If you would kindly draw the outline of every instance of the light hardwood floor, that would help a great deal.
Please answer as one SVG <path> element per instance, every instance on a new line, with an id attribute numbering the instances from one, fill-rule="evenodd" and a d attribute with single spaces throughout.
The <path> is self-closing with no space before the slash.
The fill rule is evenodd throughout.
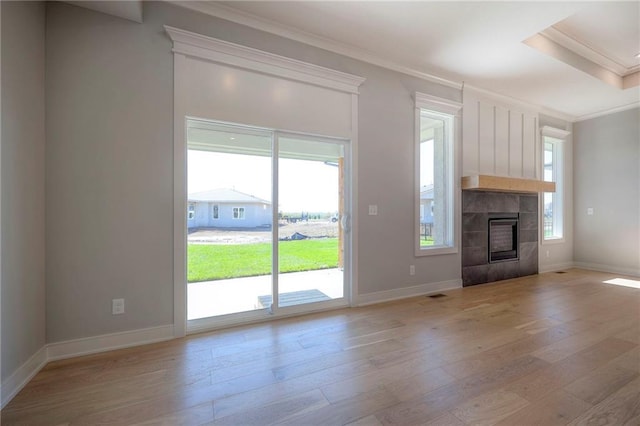
<path id="1" fill-rule="evenodd" d="M 342 310 L 191 336 L 184 339 L 50 363 L 2 411 L 2 425 L 91 425 L 95 424 L 236 425 L 398 425 L 421 424 L 444 425 L 640 425 L 640 289 L 603 283 L 616 275 L 573 270 L 563 274 L 551 273 L 450 291 L 442 298 L 417 297 L 368 307 Z"/>

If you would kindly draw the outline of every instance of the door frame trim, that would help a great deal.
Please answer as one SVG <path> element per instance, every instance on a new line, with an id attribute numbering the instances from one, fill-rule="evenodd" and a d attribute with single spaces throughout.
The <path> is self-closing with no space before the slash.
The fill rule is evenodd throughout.
<path id="1" fill-rule="evenodd" d="M 177 324 L 181 318 L 185 328 L 174 326 L 174 333 L 176 337 L 233 326 L 255 323 L 353 306 L 357 303 L 354 288 L 357 281 L 354 273 L 355 221 L 354 182 L 354 141 L 343 137 L 324 136 L 295 131 L 279 130 L 236 123 L 232 123 L 199 117 L 187 116 L 180 118 L 176 112 L 176 136 L 183 135 L 180 140 L 176 139 L 174 146 L 174 159 L 181 159 L 180 163 L 174 164 L 174 174 L 175 194 L 180 193 L 181 200 L 176 194 L 174 209 L 174 291 L 177 295 L 174 311 L 174 320 Z M 187 261 L 187 173 L 188 167 L 187 154 L 189 149 L 187 140 L 189 120 L 210 122 L 227 126 L 233 126 L 239 129 L 254 129 L 261 132 L 270 132 L 272 136 L 272 221 L 277 221 L 278 213 L 278 172 L 279 162 L 278 137 L 299 137 L 304 140 L 340 144 L 344 150 L 345 175 L 344 182 L 344 194 L 345 212 L 348 217 L 349 231 L 345 233 L 344 243 L 343 298 L 283 307 L 278 307 L 274 310 L 263 309 L 188 320 Z M 278 291 L 278 232 L 272 232 L 272 295 L 277 307 Z"/>
<path id="2" fill-rule="evenodd" d="M 191 56 L 222 64 L 230 65 L 259 73 L 265 73 L 284 80 L 292 80 L 329 89 L 351 96 L 351 130 L 348 138 L 351 159 L 350 170 L 347 183 L 351 189 L 350 203 L 351 223 L 351 237 L 345 250 L 351 254 L 350 269 L 350 294 L 344 295 L 351 305 L 356 302 L 358 291 L 358 223 L 357 187 L 358 163 L 357 159 L 358 145 L 358 99 L 359 87 L 364 83 L 365 78 L 278 55 L 171 27 L 164 27 L 171 40 L 174 59 L 173 113 L 174 117 L 173 158 L 173 282 L 174 304 L 173 314 L 174 336 L 179 338 L 187 334 L 186 265 L 186 198 L 186 119 L 188 98 L 183 76 L 188 75 L 187 57 Z"/>

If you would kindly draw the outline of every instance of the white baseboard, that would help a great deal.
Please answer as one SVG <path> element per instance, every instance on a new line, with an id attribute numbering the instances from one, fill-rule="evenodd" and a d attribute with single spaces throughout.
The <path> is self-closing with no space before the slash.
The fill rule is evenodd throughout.
<path id="1" fill-rule="evenodd" d="M 584 269 L 603 272 L 613 273 L 638 277 L 640 277 L 640 269 L 621 267 L 604 264 L 595 263 L 587 262 L 573 262 L 574 267 Z"/>
<path id="2" fill-rule="evenodd" d="M 50 361 L 97 353 L 169 340 L 174 338 L 174 325 L 168 325 L 156 327 L 115 333 L 48 344 L 44 346 L 0 385 L 1 409 Z"/>
<path id="3" fill-rule="evenodd" d="M 461 279 L 438 282 L 409 287 L 377 292 L 358 295 L 356 306 L 363 306 L 378 303 L 391 301 L 443 291 L 454 289 L 462 287 L 462 281 Z"/>
<path id="4" fill-rule="evenodd" d="M 48 361 L 47 356 L 47 350 L 46 346 L 44 346 L 39 350 L 26 362 L 21 366 L 2 383 L 0 392 L 1 396 L 1 403 L 0 408 L 4 408 L 7 403 L 17 395 L 20 390 L 45 366 Z"/>
<path id="5" fill-rule="evenodd" d="M 121 332 L 102 335 L 47 344 L 47 357 L 48 361 L 58 360 L 68 358 L 136 346 L 168 340 L 174 338 L 174 325 L 167 325 L 155 327 Z"/>
<path id="6" fill-rule="evenodd" d="M 572 262 L 562 262 L 560 263 L 551 264 L 545 265 L 539 265 L 539 273 L 555 272 L 557 271 L 569 269 L 574 267 L 574 263 Z"/>

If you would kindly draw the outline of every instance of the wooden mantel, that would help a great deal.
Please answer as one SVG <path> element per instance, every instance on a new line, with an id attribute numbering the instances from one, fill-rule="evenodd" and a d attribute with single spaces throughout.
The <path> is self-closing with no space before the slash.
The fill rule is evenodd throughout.
<path id="1" fill-rule="evenodd" d="M 555 192 L 555 183 L 532 179 L 528 179 L 505 177 L 486 175 L 474 175 L 462 177 L 462 190 L 478 190 L 504 192 L 515 192 L 522 193 Z"/>

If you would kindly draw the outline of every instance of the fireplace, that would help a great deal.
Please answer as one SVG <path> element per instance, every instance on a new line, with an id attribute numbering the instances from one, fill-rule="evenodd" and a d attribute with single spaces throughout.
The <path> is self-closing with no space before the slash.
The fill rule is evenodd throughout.
<path id="1" fill-rule="evenodd" d="M 530 275 L 538 273 L 538 193 L 507 193 L 473 190 L 464 190 L 462 194 L 462 272 L 463 286 L 469 286 Z"/>
<path id="2" fill-rule="evenodd" d="M 490 214 L 488 222 L 488 258 L 490 263 L 519 260 L 519 216 L 517 213 L 513 214 L 503 213 L 501 214 Z"/>

